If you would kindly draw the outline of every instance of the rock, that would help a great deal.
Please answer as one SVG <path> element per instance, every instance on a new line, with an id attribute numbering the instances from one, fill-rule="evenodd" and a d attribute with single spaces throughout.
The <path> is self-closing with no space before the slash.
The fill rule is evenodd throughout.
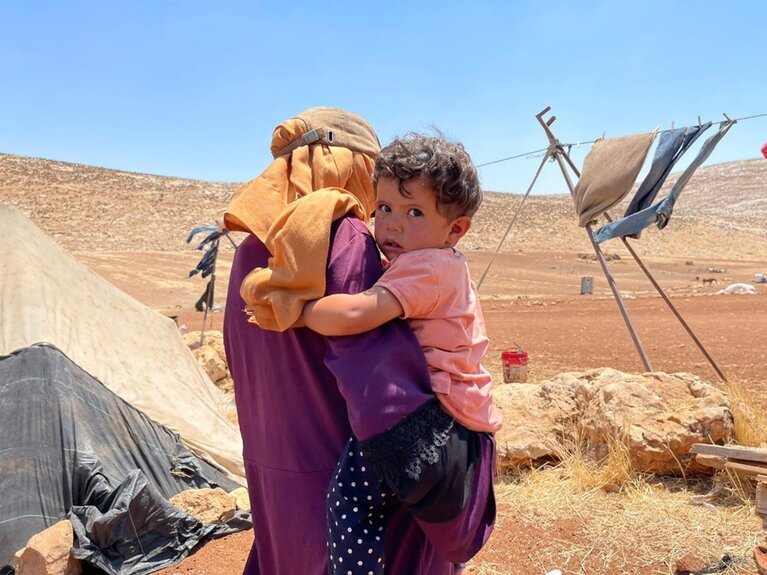
<path id="1" fill-rule="evenodd" d="M 70 555 L 74 536 L 72 527 L 69 521 L 64 520 L 57 523 L 30 538 L 25 548 L 16 552 L 14 559 L 14 567 L 17 575 L 78 575 L 82 572 L 81 563 Z"/>
<path id="2" fill-rule="evenodd" d="M 200 345 L 201 331 L 195 331 L 189 332 L 183 335 L 184 341 L 191 350 L 200 365 L 214 383 L 223 390 L 227 392 L 233 392 L 233 383 L 229 373 L 223 341 L 223 334 L 219 331 L 212 330 L 204 332 L 203 345 Z"/>
<path id="3" fill-rule="evenodd" d="M 205 330 L 203 337 L 203 346 L 209 346 L 213 348 L 222 360 L 226 360 L 226 356 L 223 341 L 223 332 L 216 330 Z M 187 346 L 194 349 L 200 346 L 201 331 L 192 331 L 184 334 L 184 340 Z"/>
<path id="4" fill-rule="evenodd" d="M 505 424 L 496 435 L 499 467 L 500 471 L 527 466 L 537 461 L 559 459 L 562 452 L 562 436 L 573 437 L 571 431 L 580 415 L 580 411 L 575 398 L 575 379 L 569 387 L 565 382 L 560 385 L 538 384 L 511 384 L 494 387 L 494 401 L 504 413 Z"/>
<path id="5" fill-rule="evenodd" d="M 212 346 L 204 345 L 192 351 L 197 361 L 213 382 L 217 382 L 226 378 L 229 374 L 228 368 L 226 362 L 218 354 Z"/>
<path id="6" fill-rule="evenodd" d="M 169 502 L 183 511 L 191 515 L 204 524 L 219 523 L 221 518 L 232 513 L 236 510 L 236 499 L 221 488 L 202 488 L 186 490 L 170 498 Z"/>
<path id="7" fill-rule="evenodd" d="M 578 387 L 579 403 L 582 407 L 582 438 L 587 444 L 591 456 L 599 460 L 607 456 L 611 441 L 621 441 L 628 449 L 632 467 L 638 471 L 662 474 L 677 474 L 681 471 L 705 471 L 689 452 L 694 443 L 721 442 L 730 438 L 734 427 L 730 401 L 723 393 L 690 374 L 667 374 L 659 372 L 641 375 L 628 374 L 607 368 L 581 374 Z"/>
<path id="8" fill-rule="evenodd" d="M 214 382 L 216 386 L 223 391 L 228 394 L 234 394 L 234 383 L 231 375 L 227 375 L 219 380 Z"/>
<path id="9" fill-rule="evenodd" d="M 674 575 L 695 575 L 699 573 L 707 567 L 706 562 L 698 556 L 691 553 L 687 553 L 676 561 Z"/>
<path id="10" fill-rule="evenodd" d="M 718 389 L 689 374 L 629 374 L 606 368 L 580 373 L 564 373 L 540 384 L 510 385 L 497 386 L 494 391 L 494 400 L 503 411 L 506 423 L 496 435 L 500 470 L 506 470 L 526 466 L 547 460 L 557 460 L 577 442 L 582 442 L 586 454 L 596 460 L 606 458 L 613 442 L 620 441 L 626 446 L 633 470 L 673 475 L 683 472 L 711 472 L 697 464 L 689 452 L 693 443 L 723 442 L 729 439 L 733 431 L 734 423 L 729 399 Z"/>
<path id="11" fill-rule="evenodd" d="M 247 488 L 243 487 L 239 487 L 230 492 L 230 496 L 234 497 L 237 509 L 245 511 L 251 511 L 249 496 Z"/>

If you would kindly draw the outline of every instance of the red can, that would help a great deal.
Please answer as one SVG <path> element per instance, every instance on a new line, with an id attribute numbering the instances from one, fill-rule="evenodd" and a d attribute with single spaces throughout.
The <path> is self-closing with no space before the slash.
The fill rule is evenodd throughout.
<path id="1" fill-rule="evenodd" d="M 527 382 L 527 373 L 528 355 L 526 351 L 519 349 L 509 350 L 502 352 L 501 356 L 503 368 L 503 379 L 505 383 L 520 382 Z"/>

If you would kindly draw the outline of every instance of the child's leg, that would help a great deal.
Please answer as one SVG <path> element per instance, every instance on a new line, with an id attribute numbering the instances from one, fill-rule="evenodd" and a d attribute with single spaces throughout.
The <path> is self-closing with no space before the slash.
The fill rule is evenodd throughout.
<path id="1" fill-rule="evenodd" d="M 365 574 L 380 575 L 384 574 L 384 533 L 389 514 L 392 497 L 372 471 L 364 458 L 356 439 L 352 437 L 348 443 L 329 486 L 327 502 L 329 575 Z"/>
<path id="2" fill-rule="evenodd" d="M 412 514 L 441 555 L 457 564 L 473 557 L 489 536 L 495 516 L 495 504 L 492 492 L 492 461 L 494 454 L 492 439 L 482 434 L 469 430 L 453 420 L 441 407 L 436 399 L 420 408 L 395 427 L 382 434 L 364 442 L 363 450 L 375 471 L 398 500 Z"/>

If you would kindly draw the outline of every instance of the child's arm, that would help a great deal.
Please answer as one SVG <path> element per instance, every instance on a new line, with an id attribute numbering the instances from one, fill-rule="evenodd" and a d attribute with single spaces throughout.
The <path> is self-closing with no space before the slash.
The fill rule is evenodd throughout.
<path id="1" fill-rule="evenodd" d="M 302 315 L 302 319 L 310 329 L 327 336 L 337 336 L 359 334 L 375 328 L 403 314 L 403 309 L 399 302 L 386 288 L 374 286 L 368 290 L 357 294 L 335 294 L 310 302 L 305 305 Z"/>

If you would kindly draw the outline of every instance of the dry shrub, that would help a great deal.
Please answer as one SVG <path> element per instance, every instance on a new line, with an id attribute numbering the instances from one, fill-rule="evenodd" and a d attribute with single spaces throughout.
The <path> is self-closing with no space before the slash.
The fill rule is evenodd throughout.
<path id="1" fill-rule="evenodd" d="M 577 490 L 602 489 L 617 491 L 625 484 L 635 479 L 635 474 L 632 468 L 626 436 L 623 432 L 617 437 L 604 437 L 603 441 L 607 444 L 607 455 L 600 461 L 594 460 L 589 454 L 592 450 L 585 440 L 583 430 L 578 426 L 573 432 L 565 434 L 562 440 L 562 447 L 557 454 L 560 468 L 564 476 L 568 478 L 572 488 Z M 627 425 L 622 428 L 627 430 Z"/>
<path id="2" fill-rule="evenodd" d="M 571 538 L 545 537 L 533 548 L 528 548 L 524 557 L 511 557 L 504 563 L 492 551 L 493 541 L 471 564 L 471 574 L 510 575 L 519 571 L 513 567 L 521 562 L 538 565 L 544 570 L 559 567 L 565 573 L 603 574 L 608 573 L 646 574 L 672 574 L 677 560 L 691 552 L 709 565 L 715 565 L 726 552 L 734 557 L 734 564 L 727 572 L 733 575 L 753 574 L 752 554 L 754 546 L 765 541 L 765 534 L 751 507 L 744 505 L 692 505 L 690 497 L 696 493 L 680 479 L 668 479 L 663 484 L 650 476 L 633 474 L 629 481 L 626 477 L 626 468 L 607 459 L 601 467 L 582 457 L 575 456 L 557 466 L 535 469 L 502 478 L 496 486 L 499 515 L 496 529 L 501 532 L 510 528 L 540 530 L 556 535 L 558 522 L 565 521 L 580 526 Z M 623 479 L 621 493 L 606 492 L 602 487 Z M 695 486 L 698 490 L 710 488 L 710 483 Z M 616 450 L 617 461 L 623 461 Z"/>
<path id="3" fill-rule="evenodd" d="M 734 420 L 734 438 L 736 443 L 743 446 L 758 447 L 767 444 L 767 415 L 743 382 L 733 381 L 724 385 L 724 390 L 729 396 L 732 402 L 732 408 Z"/>
<path id="4" fill-rule="evenodd" d="M 731 381 L 723 385 L 724 390 L 731 400 L 734 423 L 733 439 L 736 444 L 747 447 L 767 447 L 767 416 L 752 393 L 742 381 Z M 753 478 L 742 476 L 734 472 L 728 470 L 717 473 L 717 480 L 722 483 L 730 498 L 736 500 L 742 505 L 752 507 L 754 503 L 755 489 Z"/>
<path id="5" fill-rule="evenodd" d="M 723 470 L 716 474 L 717 479 L 723 486 L 730 498 L 738 502 L 738 504 L 746 506 L 753 506 L 755 502 L 756 487 L 753 478 L 740 475 L 730 470 Z"/>
<path id="6" fill-rule="evenodd" d="M 560 463 L 517 472 L 501 478 L 495 488 L 499 509 L 497 530 L 519 529 L 556 534 L 561 521 L 579 526 L 571 538 L 545 537 L 524 555 L 501 562 L 492 549 L 492 538 L 487 549 L 471 562 L 470 575 L 510 575 L 517 572 L 520 561 L 543 572 L 558 567 L 565 573 L 603 574 L 608 573 L 647 574 L 673 574 L 677 559 L 692 553 L 710 566 L 716 565 L 726 553 L 735 558 L 727 572 L 733 575 L 753 574 L 752 552 L 755 545 L 765 542 L 765 534 L 745 491 L 747 485 L 739 483 L 742 494 L 738 495 L 736 487 L 715 490 L 715 497 L 703 496 L 705 503 L 699 504 L 701 492 L 712 491 L 721 479 L 693 481 L 677 478 L 659 479 L 651 475 L 637 473 L 632 469 L 624 437 L 608 440 L 608 455 L 599 463 L 588 457 L 587 447 L 576 432 L 573 444 L 559 454 Z"/>

